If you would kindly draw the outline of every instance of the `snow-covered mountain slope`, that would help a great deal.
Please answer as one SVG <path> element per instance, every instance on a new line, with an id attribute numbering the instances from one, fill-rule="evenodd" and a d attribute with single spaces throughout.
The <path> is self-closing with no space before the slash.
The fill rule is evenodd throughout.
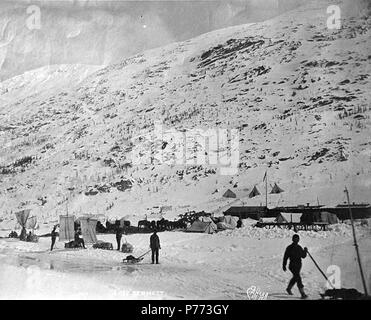
<path id="1" fill-rule="evenodd" d="M 72 87 L 81 82 L 88 76 L 102 67 L 94 65 L 51 65 L 44 67 L 38 69 L 26 72 L 24 74 L 11 78 L 0 83 L 0 99 L 1 103 L 13 101 L 15 97 L 18 101 L 22 99 L 37 94 L 39 96 L 51 90 L 68 87 Z"/>
<path id="2" fill-rule="evenodd" d="M 342 11 L 342 29 L 329 31 L 326 24 L 329 16 L 326 10 L 331 1 L 315 1 L 268 21 L 218 30 L 187 41 L 148 51 L 96 72 L 74 87 L 61 85 L 36 94 L 2 103 L 0 110 L 0 136 L 2 143 L 0 170 L 0 214 L 7 218 L 10 211 L 31 205 L 44 220 L 52 220 L 67 208 L 76 213 L 103 213 L 113 217 L 141 213 L 154 206 L 172 206 L 174 215 L 193 208 L 210 211 L 226 205 L 230 200 L 221 197 L 229 187 L 247 204 L 256 205 L 265 203 L 263 176 L 267 169 L 269 185 L 275 182 L 286 192 L 276 195 L 269 195 L 268 206 L 311 203 L 331 204 L 344 201 L 343 186 L 348 185 L 352 201 L 368 202 L 371 184 L 370 97 L 370 9 L 365 1 L 338 1 Z M 220 144 L 202 151 L 200 144 L 180 144 L 166 134 L 172 130 L 192 138 L 200 129 L 238 129 L 239 171 L 231 176 L 221 174 L 217 165 L 191 163 L 193 150 L 209 155 L 225 155 L 226 147 Z M 184 146 L 188 165 L 166 163 L 157 156 L 149 157 L 151 150 L 162 150 L 166 157 L 179 156 Z M 250 200 L 247 196 L 255 184 L 262 194 Z M 165 132 L 160 136 L 155 134 L 160 124 Z M 13 90 L 11 80 L 7 91 Z"/>

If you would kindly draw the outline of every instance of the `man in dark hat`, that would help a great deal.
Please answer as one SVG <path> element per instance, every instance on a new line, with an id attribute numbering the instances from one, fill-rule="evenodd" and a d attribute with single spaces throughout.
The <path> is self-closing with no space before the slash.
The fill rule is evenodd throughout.
<path id="1" fill-rule="evenodd" d="M 152 251 L 152 263 L 153 265 L 156 257 L 156 264 L 160 263 L 159 262 L 158 260 L 159 256 L 159 249 L 161 249 L 159 237 L 158 238 L 157 232 L 155 229 L 154 231 L 150 238 L 150 247 Z"/>
<path id="2" fill-rule="evenodd" d="M 289 265 L 289 269 L 293 275 L 292 279 L 290 281 L 286 290 L 289 295 L 293 295 L 291 290 L 296 283 L 300 292 L 302 299 L 308 298 L 304 291 L 304 286 L 300 274 L 301 269 L 302 265 L 302 258 L 305 258 L 307 255 L 307 249 L 305 246 L 304 250 L 299 244 L 300 238 L 298 234 L 294 234 L 292 238 L 292 243 L 286 248 L 283 261 L 283 271 L 286 271 L 287 260 L 290 259 Z"/>

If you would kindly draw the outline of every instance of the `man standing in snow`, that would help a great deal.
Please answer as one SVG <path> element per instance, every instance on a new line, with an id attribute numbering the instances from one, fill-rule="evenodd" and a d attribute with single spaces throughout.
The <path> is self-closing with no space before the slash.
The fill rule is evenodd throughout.
<path id="1" fill-rule="evenodd" d="M 81 245 L 82 245 L 84 249 L 86 249 L 84 240 L 81 237 L 80 239 L 80 234 L 81 230 L 79 229 L 75 231 L 75 237 L 74 235 L 75 245 L 76 243 L 79 247 L 81 243 Z"/>
<path id="2" fill-rule="evenodd" d="M 117 226 L 116 229 L 116 235 L 117 247 L 118 252 L 120 249 L 122 234 L 122 230 L 120 226 Z"/>
<path id="3" fill-rule="evenodd" d="M 150 241 L 150 247 L 152 251 L 152 264 L 154 264 L 155 258 L 156 256 L 156 264 L 158 264 L 159 253 L 159 249 L 161 249 L 160 242 L 159 238 L 157 234 L 157 233 L 156 229 L 152 235 L 151 234 Z"/>
<path id="4" fill-rule="evenodd" d="M 289 295 L 292 295 L 291 289 L 296 283 L 302 298 L 303 299 L 308 298 L 304 291 L 304 288 L 300 274 L 301 269 L 302 265 L 302 258 L 305 258 L 307 254 L 307 248 L 305 247 L 304 249 L 298 244 L 300 239 L 299 235 L 295 234 L 292 238 L 292 244 L 287 247 L 285 251 L 283 262 L 283 271 L 286 271 L 287 260 L 290 259 L 289 265 L 289 269 L 293 275 L 292 279 L 290 281 L 286 290 Z"/>
<path id="5" fill-rule="evenodd" d="M 20 238 L 21 241 L 26 241 L 27 236 L 27 232 L 24 226 L 23 226 L 21 231 Z"/>
<path id="6" fill-rule="evenodd" d="M 237 222 L 237 228 L 241 228 L 243 223 L 242 224 L 242 220 L 240 216 Z"/>
<path id="7" fill-rule="evenodd" d="M 52 231 L 51 232 L 51 238 L 52 244 L 51 242 L 51 247 L 50 251 L 52 251 L 55 244 L 56 238 L 57 237 L 56 226 L 54 226 Z"/>

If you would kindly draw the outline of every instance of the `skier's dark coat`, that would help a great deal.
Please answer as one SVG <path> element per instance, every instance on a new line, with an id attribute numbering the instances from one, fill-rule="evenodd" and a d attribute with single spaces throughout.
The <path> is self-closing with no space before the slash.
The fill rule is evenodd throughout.
<path id="1" fill-rule="evenodd" d="M 160 242 L 159 238 L 157 234 L 152 234 L 150 238 L 150 246 L 152 250 L 156 249 L 160 249 L 161 248 L 160 246 Z"/>

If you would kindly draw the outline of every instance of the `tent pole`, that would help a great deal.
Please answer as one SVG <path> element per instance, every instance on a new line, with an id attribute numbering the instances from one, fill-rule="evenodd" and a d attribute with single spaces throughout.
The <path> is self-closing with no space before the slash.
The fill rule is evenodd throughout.
<path id="1" fill-rule="evenodd" d="M 354 224 L 353 217 L 350 205 L 349 194 L 349 193 L 346 187 L 345 188 L 344 192 L 346 193 L 348 205 L 349 212 L 351 220 L 352 230 L 354 242 L 355 250 L 356 250 L 357 258 L 359 266 L 361 276 L 365 294 L 366 298 L 368 295 L 367 288 L 365 280 L 361 262 L 360 257 L 357 241 L 356 237 Z"/>

